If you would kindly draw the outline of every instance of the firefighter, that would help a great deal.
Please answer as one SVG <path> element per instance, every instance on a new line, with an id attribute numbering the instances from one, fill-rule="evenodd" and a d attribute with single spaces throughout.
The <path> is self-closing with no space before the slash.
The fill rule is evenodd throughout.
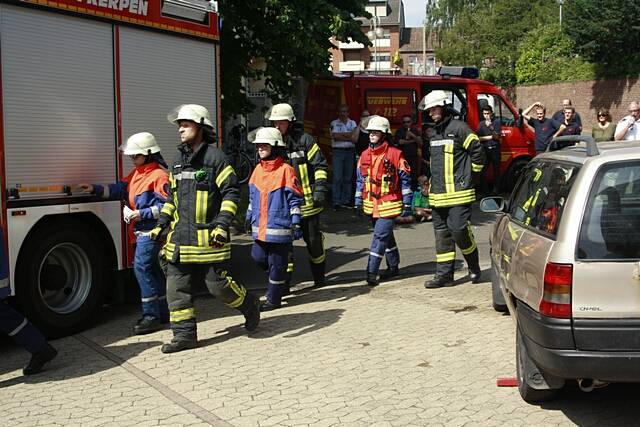
<path id="1" fill-rule="evenodd" d="M 19 345 L 32 354 L 30 361 L 23 371 L 23 375 L 31 375 L 36 374 L 42 371 L 45 364 L 55 358 L 57 354 L 57 350 L 48 343 L 40 331 L 20 313 L 10 306 L 5 300 L 10 294 L 7 259 L 5 255 L 4 244 L 0 244 L 0 329 L 5 333 L 16 341 Z M 0 226 L 0 242 L 4 242 L 2 229 Z"/>
<path id="2" fill-rule="evenodd" d="M 233 279 L 224 268 L 223 262 L 229 260 L 231 256 L 229 225 L 236 212 L 239 198 L 239 189 L 235 173 L 223 152 L 214 146 L 215 137 L 208 110 L 201 105 L 187 104 L 178 107 L 168 115 L 169 121 L 177 125 L 181 141 L 176 158 L 170 170 L 168 198 L 161 211 L 157 226 L 151 234 L 154 238 L 166 232 L 166 242 L 163 251 L 167 261 L 167 295 L 173 340 L 160 348 L 163 353 L 172 353 L 196 347 L 197 343 L 196 317 L 193 304 L 192 286 L 204 281 L 210 293 L 228 306 L 240 310 L 245 317 L 245 330 L 252 331 L 256 329 L 260 319 L 259 300 Z"/>
<path id="3" fill-rule="evenodd" d="M 380 116 L 371 116 L 366 127 L 369 132 L 369 148 L 364 151 L 360 157 L 356 173 L 357 177 L 355 203 L 357 209 L 362 208 L 364 215 L 371 215 L 374 228 L 373 238 L 369 254 L 366 275 L 366 281 L 368 285 L 376 287 L 379 283 L 378 273 L 382 258 L 386 258 L 387 270 L 379 277 L 385 280 L 399 275 L 399 266 L 400 256 L 393 232 L 396 217 L 404 213 L 410 215 L 412 198 L 410 168 L 401 151 L 390 144 L 392 138 L 388 119 Z"/>
<path id="4" fill-rule="evenodd" d="M 134 334 L 139 335 L 151 333 L 161 329 L 169 320 L 166 296 L 166 283 L 165 276 L 158 262 L 158 255 L 162 247 L 162 243 L 149 237 L 151 230 L 155 227 L 157 219 L 167 197 L 168 181 L 167 165 L 160 153 L 161 149 L 152 133 L 142 132 L 130 136 L 121 148 L 123 154 L 130 157 L 134 167 L 132 171 L 120 181 L 109 185 L 87 184 L 79 184 L 83 190 L 111 200 L 124 200 L 128 203 L 123 210 L 124 222 L 133 224 L 136 241 L 134 260 L 134 273 L 140 289 L 142 308 L 142 316 L 133 327 Z"/>
<path id="5" fill-rule="evenodd" d="M 322 211 L 327 189 L 327 163 L 320 148 L 311 135 L 305 133 L 299 124 L 295 122 L 295 118 L 292 107 L 287 103 L 275 104 L 270 110 L 267 117 L 281 133 L 286 146 L 288 160 L 295 170 L 303 191 L 304 201 L 301 208 L 302 216 L 301 224 L 303 239 L 306 244 L 309 255 L 310 266 L 315 286 L 322 286 L 325 282 L 325 263 L 326 255 L 323 242 L 324 238 L 320 228 L 320 215 Z M 290 275 L 293 270 L 293 261 L 292 256 L 289 261 L 287 282 L 290 282 Z"/>
<path id="6" fill-rule="evenodd" d="M 425 96 L 418 108 L 427 111 L 432 121 L 428 124 L 430 138 L 429 143 L 431 166 L 431 174 L 429 202 L 433 209 L 432 213 L 436 244 L 436 273 L 433 279 L 426 282 L 424 288 L 436 288 L 453 285 L 455 254 L 455 244 L 459 247 L 468 265 L 470 278 L 473 283 L 478 283 L 481 278 L 478 250 L 471 227 L 471 205 L 475 200 L 475 192 L 472 179 L 472 172 L 481 173 L 485 160 L 485 154 L 478 137 L 473 133 L 465 122 L 453 118 L 454 111 L 448 101 L 449 97 L 444 91 L 434 90 Z"/>
<path id="7" fill-rule="evenodd" d="M 259 128 L 253 142 L 256 146 L 260 161 L 253 172 L 249 182 L 249 204 L 246 217 L 249 222 L 254 242 L 251 251 L 252 258 L 268 275 L 268 283 L 265 303 L 261 305 L 261 311 L 269 311 L 281 307 L 281 299 L 286 281 L 287 263 L 293 240 L 302 238 L 301 219 L 302 190 L 293 167 L 286 162 L 286 153 L 281 134 L 276 128 Z"/>

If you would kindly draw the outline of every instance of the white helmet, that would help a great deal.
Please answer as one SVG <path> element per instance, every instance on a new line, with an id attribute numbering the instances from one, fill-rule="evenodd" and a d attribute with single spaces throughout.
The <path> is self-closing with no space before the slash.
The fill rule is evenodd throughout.
<path id="1" fill-rule="evenodd" d="M 433 107 L 438 106 L 444 106 L 449 103 L 449 97 L 445 91 L 439 90 L 434 90 L 426 95 L 420 103 L 417 109 L 423 110 L 427 110 Z"/>
<path id="2" fill-rule="evenodd" d="M 376 115 L 369 117 L 369 119 L 365 130 L 370 131 L 375 130 L 380 131 L 384 133 L 389 133 L 390 125 L 388 119 L 384 117 Z"/>
<path id="3" fill-rule="evenodd" d="M 295 121 L 294 113 L 292 108 L 288 103 L 284 103 L 274 105 L 270 108 L 265 116 L 269 121 L 284 120 Z"/>
<path id="4" fill-rule="evenodd" d="M 170 123 L 175 124 L 182 120 L 186 120 L 190 121 L 213 128 L 209 112 L 205 107 L 195 104 L 184 104 L 177 107 L 168 114 L 167 118 Z"/>
<path id="5" fill-rule="evenodd" d="M 274 127 L 261 127 L 251 132 L 248 136 L 248 140 L 255 144 L 268 144 L 274 147 L 285 147 L 280 131 Z"/>
<path id="6" fill-rule="evenodd" d="M 142 133 L 137 133 L 129 137 L 126 142 L 120 148 L 125 155 L 135 155 L 139 154 L 148 155 L 160 152 L 161 148 L 157 143 L 154 135 L 148 132 L 140 132 Z"/>

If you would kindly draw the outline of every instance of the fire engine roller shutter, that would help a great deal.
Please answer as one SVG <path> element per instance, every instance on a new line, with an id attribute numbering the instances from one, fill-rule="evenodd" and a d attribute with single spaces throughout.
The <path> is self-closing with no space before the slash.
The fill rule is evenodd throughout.
<path id="1" fill-rule="evenodd" d="M 210 112 L 213 125 L 217 129 L 216 98 L 216 44 L 191 38 L 124 27 L 120 27 L 120 83 L 123 142 L 132 134 L 143 131 L 148 131 L 154 134 L 162 150 L 163 156 L 170 166 L 180 143 L 176 126 L 169 123 L 165 116 L 178 105 L 191 103 L 205 106 Z M 125 165 L 129 163 L 126 158 Z"/>
<path id="2" fill-rule="evenodd" d="M 24 186 L 74 184 L 85 182 L 113 182 L 116 178 L 113 59 L 112 25 L 48 12 L 2 5 L 0 9 L 0 39 L 1 43 L 6 167 L 7 186 L 11 188 L 18 184 Z"/>

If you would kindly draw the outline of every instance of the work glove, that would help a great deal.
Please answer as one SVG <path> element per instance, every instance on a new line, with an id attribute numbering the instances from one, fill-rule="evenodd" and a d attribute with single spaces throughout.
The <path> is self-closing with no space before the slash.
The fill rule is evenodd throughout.
<path id="1" fill-rule="evenodd" d="M 314 207 L 321 207 L 324 205 L 325 197 L 325 193 L 322 191 L 314 191 L 313 196 Z"/>
<path id="2" fill-rule="evenodd" d="M 294 240 L 298 240 L 302 238 L 303 236 L 301 225 L 297 223 L 293 224 L 292 225 L 292 232 L 293 238 Z"/>
<path id="3" fill-rule="evenodd" d="M 219 224 L 216 228 L 211 231 L 210 236 L 209 242 L 210 246 L 217 248 L 221 248 L 227 243 L 229 243 L 229 233 L 227 229 Z"/>
<path id="4" fill-rule="evenodd" d="M 158 239 L 161 234 L 163 230 L 163 228 L 159 226 L 157 226 L 151 230 L 149 234 L 150 239 L 156 241 L 154 240 L 158 240 Z"/>
<path id="5" fill-rule="evenodd" d="M 411 205 L 407 204 L 403 204 L 402 215 L 400 216 L 404 217 L 411 216 L 412 214 L 412 212 Z"/>

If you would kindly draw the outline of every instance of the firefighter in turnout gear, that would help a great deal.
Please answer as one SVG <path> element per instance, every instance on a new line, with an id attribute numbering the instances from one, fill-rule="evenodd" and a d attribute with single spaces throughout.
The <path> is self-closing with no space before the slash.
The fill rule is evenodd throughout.
<path id="1" fill-rule="evenodd" d="M 437 265 L 435 277 L 425 283 L 425 288 L 436 288 L 453 285 L 455 254 L 455 244 L 459 247 L 468 265 L 470 278 L 473 283 L 479 283 L 481 274 L 477 247 L 471 227 L 471 205 L 475 200 L 475 191 L 473 187 L 472 172 L 481 173 L 485 160 L 485 154 L 478 137 L 471 131 L 466 123 L 453 118 L 454 112 L 448 102 L 449 97 L 445 91 L 435 90 L 424 97 L 418 109 L 427 110 L 432 122 L 427 125 L 431 163 L 431 175 L 429 202 L 433 209 L 433 223 L 436 241 L 436 261 Z"/>
<path id="2" fill-rule="evenodd" d="M 162 353 L 173 353 L 197 346 L 197 335 L 196 318 L 193 303 L 192 286 L 203 281 L 211 294 L 228 306 L 240 310 L 245 317 L 245 327 L 249 332 L 256 329 L 260 320 L 259 300 L 231 277 L 222 264 L 231 257 L 229 225 L 236 212 L 239 199 L 239 188 L 234 170 L 228 163 L 225 154 L 213 145 L 215 138 L 208 110 L 200 105 L 188 104 L 179 107 L 168 115 L 168 120 L 178 125 L 181 142 L 177 155 L 170 170 L 168 198 L 161 211 L 157 226 L 152 232 L 152 238 L 166 233 L 166 243 L 163 249 L 167 262 L 167 294 L 171 327 L 174 336 L 171 342 L 162 346 Z"/>
<path id="3" fill-rule="evenodd" d="M 390 145 L 391 137 L 388 119 L 380 116 L 371 116 L 366 127 L 370 140 L 369 147 L 361 154 L 356 172 L 357 177 L 355 201 L 356 208 L 362 208 L 364 214 L 372 216 L 374 231 L 366 272 L 366 280 L 368 285 L 375 286 L 379 284 L 378 272 L 382 259 L 386 259 L 387 269 L 379 278 L 388 279 L 399 275 L 399 266 L 400 256 L 393 232 L 396 217 L 404 213 L 411 212 L 411 201 L 412 197 L 410 167 L 403 155 L 401 150 Z"/>
<path id="4" fill-rule="evenodd" d="M 303 236 L 309 255 L 310 266 L 315 286 L 322 286 L 325 281 L 325 263 L 326 255 L 324 245 L 324 238 L 320 228 L 320 215 L 322 211 L 327 189 L 327 163 L 320 148 L 311 135 L 305 133 L 299 124 L 295 123 L 295 118 L 292 107 L 287 103 L 274 105 L 267 114 L 268 118 L 281 133 L 286 147 L 289 162 L 294 168 L 303 191 L 304 202 L 301 207 L 302 216 L 301 225 Z M 291 256 L 288 267 L 288 282 L 290 282 L 290 275 L 293 270 L 293 259 Z"/>

